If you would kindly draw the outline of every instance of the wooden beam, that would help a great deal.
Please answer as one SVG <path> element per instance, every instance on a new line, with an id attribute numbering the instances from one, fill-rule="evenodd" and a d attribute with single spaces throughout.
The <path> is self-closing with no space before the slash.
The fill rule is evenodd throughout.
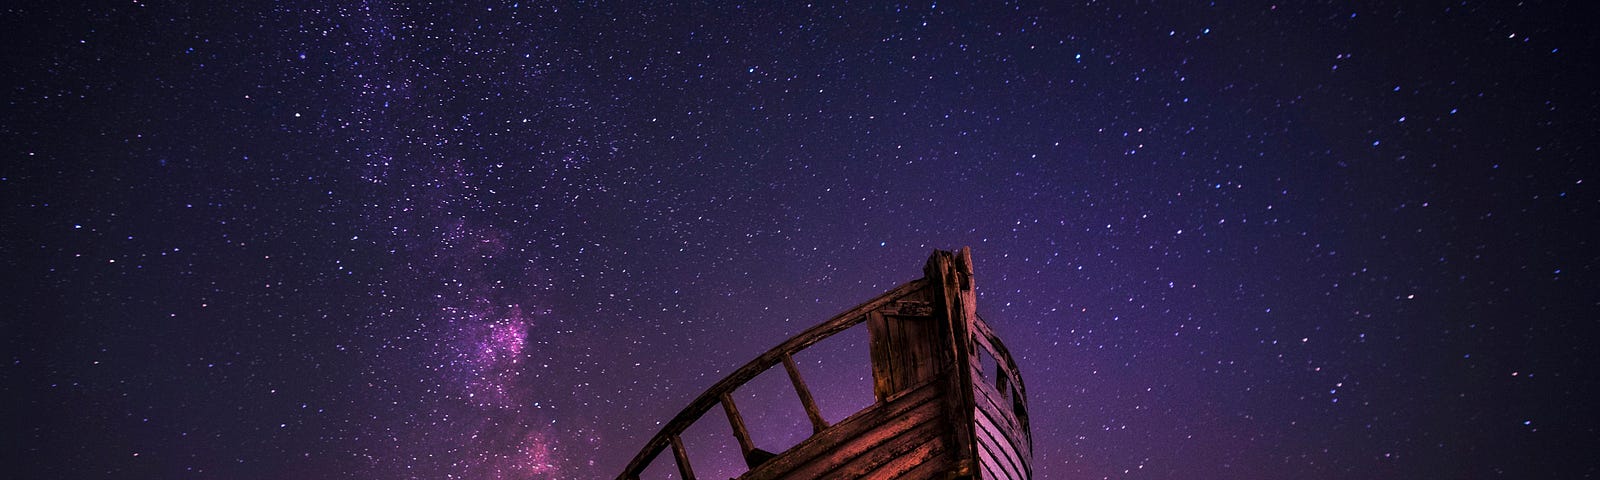
<path id="1" fill-rule="evenodd" d="M 954 427 L 942 420 L 945 414 L 940 401 L 942 390 L 939 385 L 929 381 L 891 402 L 870 407 L 850 419 L 833 426 L 822 433 L 803 441 L 770 462 L 740 476 L 740 480 L 786 480 L 828 478 L 862 478 L 828 473 L 839 466 L 836 460 L 855 458 L 871 451 L 881 444 L 903 435 L 918 425 L 933 424 L 945 432 Z"/>
<path id="2" fill-rule="evenodd" d="M 813 434 L 819 433 L 828 427 L 827 423 L 822 417 L 814 399 L 803 379 L 791 355 L 786 353 L 782 357 L 783 364 L 798 396 L 813 427 Z"/>
<path id="3" fill-rule="evenodd" d="M 973 351 L 970 347 L 972 326 L 975 317 L 975 288 L 972 280 L 970 250 L 964 248 L 959 254 L 936 250 L 924 267 L 925 277 L 934 293 L 934 309 L 936 320 L 942 328 L 941 360 L 960 367 L 947 376 L 946 409 L 957 426 L 951 438 L 951 446 L 957 457 L 955 476 L 978 476 L 978 455 L 976 438 L 972 371 L 970 367 Z"/>
<path id="4" fill-rule="evenodd" d="M 873 374 L 875 402 L 879 404 L 885 403 L 890 394 L 894 393 L 892 380 L 893 370 L 891 364 L 891 347 L 889 330 L 885 316 L 879 311 L 874 310 L 866 314 L 866 321 L 869 332 L 869 348 L 870 362 Z"/>
<path id="5" fill-rule="evenodd" d="M 908 294 L 922 289 L 927 283 L 924 279 L 918 279 L 901 285 L 885 293 L 852 308 L 787 340 L 741 367 L 719 381 L 696 398 L 657 432 L 633 458 L 618 477 L 623 480 L 639 475 L 654 457 L 668 446 L 668 435 L 679 434 L 696 421 L 717 403 L 720 395 L 746 383 L 778 362 L 779 354 L 799 351 L 866 320 L 866 313 L 881 307 Z"/>
<path id="6" fill-rule="evenodd" d="M 736 439 L 740 445 L 742 456 L 748 458 L 755 449 L 755 448 L 745 424 L 731 396 L 728 392 L 722 392 L 719 398 L 731 426 Z"/>
<path id="7" fill-rule="evenodd" d="M 690 465 L 686 450 L 679 435 L 671 435 L 669 439 L 681 477 L 685 480 L 695 480 L 695 476 Z"/>

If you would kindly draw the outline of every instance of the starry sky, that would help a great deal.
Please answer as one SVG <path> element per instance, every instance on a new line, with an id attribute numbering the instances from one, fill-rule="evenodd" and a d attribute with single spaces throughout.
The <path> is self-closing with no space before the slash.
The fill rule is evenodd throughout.
<path id="1" fill-rule="evenodd" d="M 136 0 L 104 5 L 23 1 L 0 8 L 6 61 L 0 173 L 0 267 L 3 271 L 5 469 L 23 478 L 611 479 L 664 421 L 720 377 L 791 335 L 920 274 L 930 250 L 973 247 L 981 312 L 1009 345 L 1029 386 L 1037 478 L 1575 478 L 1596 476 L 1600 249 L 1595 245 L 1599 38 L 1586 2 L 1044 2 L 791 4 L 566 2 L 174 2 Z M 869 383 L 860 329 L 797 357 L 832 422 L 858 408 Z M 779 386 L 737 394 L 763 445 L 795 441 L 792 398 Z M 715 412 L 689 442 L 695 458 L 728 453 L 724 421 Z M 709 459 L 697 471 L 732 468 Z"/>

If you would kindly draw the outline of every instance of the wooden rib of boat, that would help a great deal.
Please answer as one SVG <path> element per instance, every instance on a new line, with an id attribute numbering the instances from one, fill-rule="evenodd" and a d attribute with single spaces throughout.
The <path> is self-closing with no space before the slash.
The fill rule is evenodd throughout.
<path id="1" fill-rule="evenodd" d="M 679 476 L 687 480 L 696 478 L 680 435 L 712 409 L 720 406 L 748 467 L 738 480 L 812 479 L 1029 479 L 1032 473 L 1032 446 L 1024 384 L 1009 352 L 976 312 L 970 249 L 963 248 L 959 253 L 935 250 L 927 261 L 923 277 L 904 284 L 794 336 L 729 374 L 695 399 L 651 438 L 619 475 L 619 480 L 635 480 L 669 448 Z M 823 417 L 793 359 L 793 355 L 833 335 L 864 323 L 868 330 L 875 403 L 831 426 Z M 779 453 L 766 452 L 753 442 L 731 393 L 763 372 L 782 364 L 814 430 L 810 437 Z M 982 354 L 994 359 L 993 371 L 985 371 Z"/>

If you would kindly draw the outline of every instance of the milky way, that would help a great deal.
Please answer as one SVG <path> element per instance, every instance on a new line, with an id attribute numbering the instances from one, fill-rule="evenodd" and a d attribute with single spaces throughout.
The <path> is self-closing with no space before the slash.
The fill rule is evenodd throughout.
<path id="1" fill-rule="evenodd" d="M 613 478 L 659 426 L 713 382 L 789 336 L 912 278 L 932 249 L 974 248 L 980 311 L 1009 346 L 1028 385 L 1038 478 L 1575 478 L 1600 475 L 1596 460 L 1596 265 L 1597 33 L 1582 2 L 992 3 L 750 5 L 709 3 L 543 5 L 517 1 L 435 6 L 382 2 L 134 2 L 92 7 L 45 1 L 3 7 L 7 67 L 0 170 L 0 263 L 6 281 L 5 470 L 20 478 Z M 872 401 L 862 338 L 847 336 L 795 357 L 832 422 Z M 793 444 L 809 432 L 780 371 L 736 395 L 764 449 Z M 718 412 L 684 438 L 706 479 L 740 471 Z"/>

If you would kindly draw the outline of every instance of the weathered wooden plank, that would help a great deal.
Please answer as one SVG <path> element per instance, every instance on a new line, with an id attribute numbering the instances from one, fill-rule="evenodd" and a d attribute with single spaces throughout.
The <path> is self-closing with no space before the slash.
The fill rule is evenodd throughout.
<path id="1" fill-rule="evenodd" d="M 977 415 L 976 428 L 979 438 L 979 444 L 989 451 L 991 456 L 1010 478 L 1022 478 L 1022 473 L 1027 470 L 1017 456 L 1016 450 L 1010 443 L 1007 438 L 986 415 L 981 412 Z"/>
<path id="2" fill-rule="evenodd" d="M 1017 443 L 1025 446 L 1025 453 L 1031 460 L 1032 450 L 1032 438 L 1030 428 L 1030 422 L 1026 405 L 1025 399 L 1020 392 L 1015 392 L 1012 398 L 1012 409 L 1010 410 L 1017 420 L 1019 427 L 1019 438 Z"/>
<path id="3" fill-rule="evenodd" d="M 918 300 L 904 299 L 891 303 L 884 308 L 886 314 L 890 314 L 904 316 L 931 316 L 933 313 L 933 308 L 931 304 L 926 301 Z"/>
<path id="4" fill-rule="evenodd" d="M 819 433 L 828 427 L 827 423 L 822 417 L 819 409 L 809 389 L 803 379 L 791 355 L 785 353 L 782 357 L 782 362 L 794 388 L 813 427 L 813 434 Z"/>
<path id="5" fill-rule="evenodd" d="M 943 466 L 946 471 L 953 462 L 948 453 L 947 444 L 943 436 L 935 436 L 930 440 L 923 442 L 913 450 L 884 462 L 860 478 L 887 479 L 931 479 L 935 477 L 930 474 L 920 476 L 910 473 L 926 465 Z"/>
<path id="6" fill-rule="evenodd" d="M 746 383 L 778 362 L 780 354 L 797 352 L 850 327 L 864 322 L 866 313 L 880 308 L 884 305 L 925 287 L 927 282 L 921 278 L 901 285 L 887 292 L 850 309 L 789 339 L 736 370 L 709 388 L 671 419 L 635 456 L 624 469 L 619 478 L 637 476 L 668 444 L 667 435 L 680 433 L 706 413 L 717 402 L 720 395 Z"/>
<path id="7" fill-rule="evenodd" d="M 1004 344 L 986 322 L 980 318 L 972 324 L 980 333 L 979 337 L 990 349 L 997 361 L 1009 372 L 1013 390 L 1018 393 L 1025 395 L 1026 389 L 1015 361 Z"/>
<path id="8" fill-rule="evenodd" d="M 997 410 L 993 404 L 986 400 L 980 400 L 975 419 L 980 429 L 988 428 L 993 431 L 989 434 L 995 437 L 995 441 L 1003 445 L 1008 457 L 1016 460 L 1020 471 L 1031 472 L 1031 447 L 1029 437 L 1024 430 L 1018 430 L 1017 423 L 1006 418 L 1007 412 Z"/>
<path id="9" fill-rule="evenodd" d="M 695 476 L 690 465 L 686 450 L 679 435 L 670 435 L 669 440 L 680 475 L 685 480 L 695 480 Z"/>
<path id="10" fill-rule="evenodd" d="M 866 313 L 869 332 L 869 344 L 871 366 L 873 373 L 875 399 L 878 404 L 885 403 L 890 395 L 894 393 L 891 351 L 892 347 L 889 326 L 884 316 L 878 311 Z"/>
<path id="11" fill-rule="evenodd" d="M 908 347 L 908 334 L 905 323 L 894 317 L 883 315 L 889 333 L 888 342 L 889 351 L 891 395 L 904 390 L 909 386 L 907 360 L 909 356 Z"/>
<path id="12" fill-rule="evenodd" d="M 976 405 L 978 412 L 977 417 L 985 418 L 997 427 L 1005 437 L 1004 441 L 1016 449 L 1021 458 L 1031 458 L 1031 439 L 1016 420 L 1011 418 L 1009 410 L 1005 410 L 1002 406 L 995 403 L 995 398 L 991 392 L 979 386 Z"/>
<path id="13" fill-rule="evenodd" d="M 971 361 L 970 337 L 972 323 L 976 320 L 975 307 L 975 291 L 970 272 L 970 251 L 963 249 L 958 257 L 949 252 L 937 251 L 929 259 L 924 268 L 924 277 L 933 296 L 934 316 L 939 329 L 940 343 L 938 347 L 941 361 L 952 362 L 955 367 L 951 375 L 945 375 L 948 391 L 944 400 L 950 421 L 957 425 L 951 436 L 951 447 L 957 458 L 956 474 L 961 475 L 976 475 L 977 448 L 974 442 L 972 377 L 970 368 L 959 368 L 966 362 Z"/>
<path id="14" fill-rule="evenodd" d="M 741 450 L 742 456 L 748 460 L 756 449 L 744 422 L 731 396 L 728 392 L 723 392 L 720 396 L 720 402 L 724 408 L 725 413 Z"/>
<path id="15" fill-rule="evenodd" d="M 937 375 L 941 366 L 935 347 L 938 342 L 937 326 L 932 317 L 903 316 L 890 314 L 885 310 L 869 312 L 867 321 L 871 338 L 875 393 L 882 402 L 909 388 Z"/>
<path id="16" fill-rule="evenodd" d="M 1004 347 L 985 323 L 980 320 L 972 325 L 978 330 L 973 337 L 978 343 L 979 349 L 987 349 L 989 356 L 995 360 L 998 374 L 995 378 L 996 389 L 1005 397 L 1021 396 L 1025 398 L 1025 391 L 1014 361 Z M 991 372 L 982 372 L 987 376 Z"/>
<path id="17" fill-rule="evenodd" d="M 852 439 L 839 443 L 824 453 L 815 457 L 791 470 L 785 478 L 799 479 L 806 478 L 822 478 L 829 477 L 828 472 L 833 471 L 849 461 L 880 448 L 886 443 L 907 433 L 920 426 L 927 425 L 935 429 L 932 434 L 937 434 L 940 428 L 948 429 L 948 426 L 940 425 L 934 421 L 944 416 L 938 407 L 938 402 L 924 402 L 916 408 L 896 417 L 886 419 L 873 428 Z M 842 477 L 850 478 L 847 474 Z"/>
<path id="18" fill-rule="evenodd" d="M 877 478 L 924 479 L 945 479 L 950 478 L 950 472 L 955 468 L 956 464 L 954 457 L 955 453 L 951 451 L 949 443 L 941 438 L 929 460 L 914 467 L 898 477 L 871 477 Z"/>
<path id="19" fill-rule="evenodd" d="M 993 387 L 986 385 L 980 384 L 975 386 L 975 406 L 988 411 L 995 419 L 1001 427 L 1011 431 L 1016 431 L 1019 425 L 1009 410 L 1009 403 L 1000 397 Z"/>
<path id="20" fill-rule="evenodd" d="M 929 415 L 910 429 L 899 433 L 892 437 L 885 438 L 870 448 L 851 458 L 832 457 L 839 462 L 833 469 L 823 471 L 821 475 L 815 477 L 808 475 L 795 478 L 869 478 L 867 474 L 893 459 L 908 456 L 917 446 L 940 439 L 949 428 L 939 423 L 939 415 Z"/>
<path id="21" fill-rule="evenodd" d="M 983 479 L 1005 479 L 1004 474 L 995 463 L 989 451 L 980 446 L 977 450 L 977 462 L 982 473 Z"/>
<path id="22" fill-rule="evenodd" d="M 852 456 L 871 447 L 873 443 L 867 436 L 890 435 L 915 425 L 909 423 L 919 417 L 938 418 L 942 411 L 938 409 L 940 392 L 938 382 L 930 382 L 906 392 L 898 398 L 866 409 L 803 441 L 773 460 L 753 469 L 740 478 L 744 480 L 767 480 L 781 478 L 815 478 L 802 476 L 790 476 L 797 470 L 807 465 L 836 456 Z"/>
<path id="23" fill-rule="evenodd" d="M 936 336 L 933 317 L 920 317 L 898 316 L 894 317 L 905 326 L 908 334 L 906 349 L 908 353 L 907 361 L 909 373 L 909 383 L 919 383 L 937 375 L 942 365 L 938 360 L 938 356 L 934 349 Z"/>

